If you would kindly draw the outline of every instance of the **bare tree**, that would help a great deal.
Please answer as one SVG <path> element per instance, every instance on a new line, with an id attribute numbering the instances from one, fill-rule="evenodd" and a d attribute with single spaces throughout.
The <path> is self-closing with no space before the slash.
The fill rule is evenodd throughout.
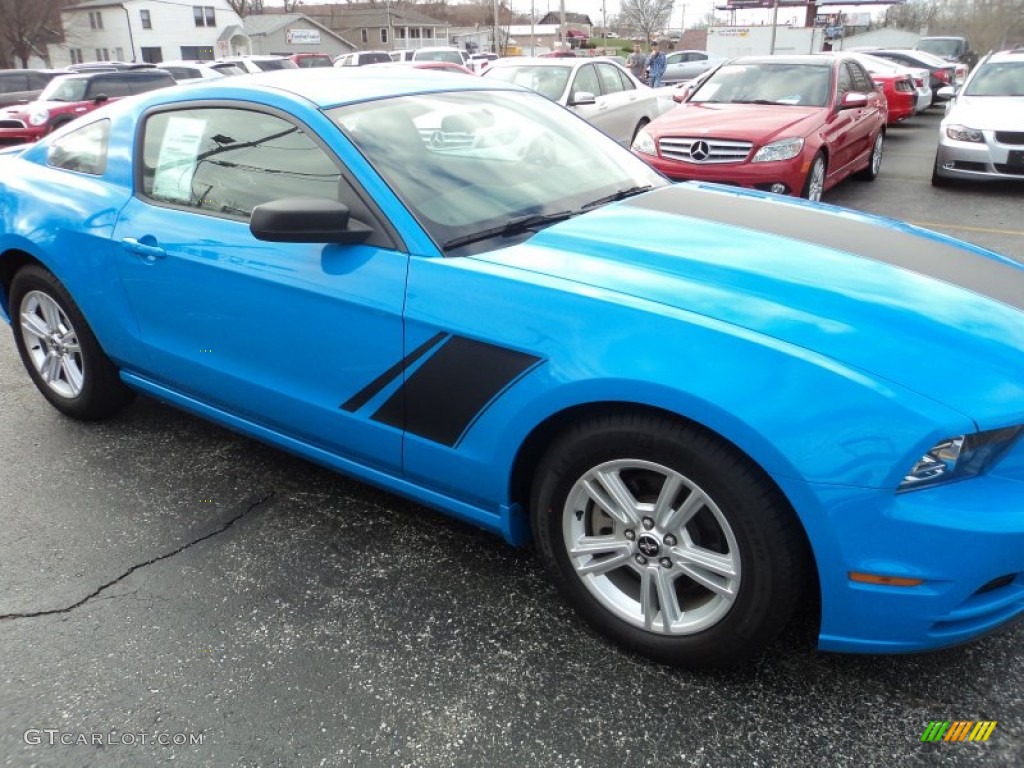
<path id="1" fill-rule="evenodd" d="M 18 62 L 22 68 L 28 66 L 29 59 L 37 51 L 36 44 L 41 44 L 47 36 L 60 28 L 60 11 L 70 4 L 69 0 L 33 0 L 29 2 L 22 0 L 0 0 L 0 62 L 0 67 L 6 68 Z M 41 50 L 45 50 L 45 45 L 40 45 Z"/>
<path id="2" fill-rule="evenodd" d="M 650 41 L 665 28 L 673 7 L 673 0 L 622 0 L 620 11 L 620 23 L 640 33 L 646 41 Z"/>

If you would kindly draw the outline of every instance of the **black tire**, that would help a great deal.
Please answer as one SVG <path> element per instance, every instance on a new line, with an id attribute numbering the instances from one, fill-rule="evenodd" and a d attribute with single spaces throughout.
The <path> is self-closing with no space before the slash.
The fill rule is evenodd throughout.
<path id="1" fill-rule="evenodd" d="M 950 179 L 939 175 L 938 170 L 938 164 L 937 161 L 933 164 L 933 170 L 931 178 L 931 186 L 939 188 L 946 188 L 952 186 L 954 182 Z"/>
<path id="2" fill-rule="evenodd" d="M 702 667 L 731 665 L 762 650 L 788 623 L 800 600 L 806 564 L 806 543 L 795 516 L 778 489 L 748 457 L 702 427 L 664 416 L 640 413 L 614 413 L 582 421 L 555 440 L 538 467 L 531 494 L 531 522 L 540 559 L 567 600 L 594 628 L 628 649 L 673 666 Z M 644 521 L 633 529 L 595 503 L 592 488 L 611 500 L 614 482 L 597 479 L 597 469 L 610 471 L 637 502 L 652 503 L 671 478 L 680 484 L 668 509 L 684 509 L 695 498 L 697 512 L 679 527 L 669 522 L 671 515 L 649 528 Z M 604 542 L 615 542 L 614 554 L 570 553 L 570 543 L 593 536 L 589 543 L 611 550 Z M 735 579 L 715 573 L 727 563 L 734 563 Z M 717 594 L 698 579 L 711 580 L 732 595 Z M 699 560 L 709 554 L 723 562 L 706 567 Z M 596 567 L 596 573 L 584 575 L 575 570 Z M 590 476 L 590 487 L 581 484 Z"/>
<path id="3" fill-rule="evenodd" d="M 12 281 L 9 298 L 15 342 L 24 365 L 39 391 L 54 407 L 69 416 L 84 420 L 98 420 L 114 415 L 133 399 L 133 394 L 120 380 L 117 369 L 102 350 L 84 317 L 66 289 L 50 272 L 36 265 L 28 265 L 19 270 Z M 23 314 L 35 315 L 41 326 L 54 327 L 44 317 L 43 308 L 47 298 L 59 309 L 59 325 L 62 330 L 61 348 L 52 340 L 45 341 L 23 329 Z M 57 373 L 49 383 L 41 374 L 40 354 L 48 358 L 61 349 L 65 350 Z"/>
<path id="4" fill-rule="evenodd" d="M 872 150 L 868 165 L 863 169 L 855 174 L 855 178 L 864 181 L 874 181 L 877 177 L 881 167 L 884 143 L 884 131 L 879 131 L 875 138 L 872 146 Z"/>
<path id="5" fill-rule="evenodd" d="M 827 162 L 823 152 L 818 152 L 815 156 L 809 170 L 801 193 L 801 197 L 811 200 L 820 201 L 824 188 L 825 181 L 827 174 Z M 815 190 L 815 179 L 820 165 L 820 189 Z"/>

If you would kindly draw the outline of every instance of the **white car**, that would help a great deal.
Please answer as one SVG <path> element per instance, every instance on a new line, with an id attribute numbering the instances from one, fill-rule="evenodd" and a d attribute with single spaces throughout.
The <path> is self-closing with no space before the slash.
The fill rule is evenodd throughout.
<path id="1" fill-rule="evenodd" d="M 334 67 L 350 67 L 384 63 L 396 60 L 389 52 L 381 50 L 368 50 L 364 51 L 357 51 L 337 57 L 334 61 Z"/>
<path id="2" fill-rule="evenodd" d="M 203 62 L 192 60 L 163 61 L 156 66 L 170 73 L 177 83 L 184 84 L 210 79 L 215 79 L 223 77 L 245 74 L 246 71 L 235 64 L 226 62 Z"/>
<path id="3" fill-rule="evenodd" d="M 449 46 L 438 46 L 436 47 L 426 47 L 414 49 L 408 49 L 391 52 L 391 60 L 396 61 L 446 61 L 467 67 L 467 59 L 462 50 Z"/>
<path id="4" fill-rule="evenodd" d="M 226 63 L 233 64 L 247 73 L 257 73 L 282 69 L 297 69 L 298 65 L 286 57 L 274 55 L 249 55 L 251 56 L 228 57 L 220 60 L 216 63 Z"/>
<path id="5" fill-rule="evenodd" d="M 851 56 L 862 64 L 872 74 L 909 74 L 913 80 L 915 92 L 915 115 L 920 113 L 931 106 L 934 100 L 934 95 L 930 83 L 930 73 L 928 69 L 910 66 L 899 62 L 872 55 L 867 52 L 851 52 Z"/>
<path id="6" fill-rule="evenodd" d="M 955 180 L 993 181 L 1024 180 L 1024 56 L 1023 51 L 998 53 L 984 58 L 970 74 L 963 87 L 954 94 L 951 87 L 941 89 L 939 96 L 952 95 L 940 127 L 940 132 L 932 179 L 933 186 L 945 186 Z"/>
<path id="7" fill-rule="evenodd" d="M 481 75 L 525 86 L 567 107 L 628 148 L 639 130 L 673 106 L 671 88 L 653 89 L 642 83 L 620 65 L 608 59 L 558 58 L 533 58 L 516 57 L 495 60 Z"/>

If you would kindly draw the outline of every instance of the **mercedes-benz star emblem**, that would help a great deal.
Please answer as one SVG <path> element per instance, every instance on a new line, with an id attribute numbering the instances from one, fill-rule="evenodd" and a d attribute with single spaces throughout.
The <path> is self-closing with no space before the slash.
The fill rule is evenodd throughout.
<path id="1" fill-rule="evenodd" d="M 710 146 L 705 140 L 699 140 L 691 143 L 689 150 L 690 157 L 695 161 L 700 162 L 708 158 L 710 154 Z"/>
<path id="2" fill-rule="evenodd" d="M 652 536 L 648 535 L 644 535 L 639 538 L 637 545 L 639 551 L 648 558 L 653 558 L 657 556 L 659 552 L 659 546 L 658 541 Z"/>

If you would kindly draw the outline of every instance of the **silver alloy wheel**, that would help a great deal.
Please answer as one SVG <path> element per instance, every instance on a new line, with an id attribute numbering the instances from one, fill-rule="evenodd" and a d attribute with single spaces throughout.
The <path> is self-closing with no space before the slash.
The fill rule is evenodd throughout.
<path id="1" fill-rule="evenodd" d="M 678 472 L 657 463 L 634 459 L 609 461 L 589 470 L 573 485 L 563 511 L 562 534 L 569 560 L 581 581 L 602 606 L 631 625 L 658 634 L 676 636 L 694 634 L 708 629 L 722 620 L 736 601 L 741 581 L 741 560 L 738 545 L 730 524 L 714 501 L 696 484 Z"/>
<path id="2" fill-rule="evenodd" d="M 814 159 L 807 184 L 807 199 L 813 201 L 820 201 L 822 196 L 825 178 L 825 163 L 823 158 L 819 155 Z"/>
<path id="3" fill-rule="evenodd" d="M 30 291 L 23 298 L 20 309 L 19 323 L 25 348 L 32 363 L 43 382 L 56 394 L 65 398 L 74 398 L 81 394 L 84 383 L 84 369 L 82 353 L 77 334 L 66 314 L 52 297 L 42 291 Z"/>
<path id="4" fill-rule="evenodd" d="M 877 176 L 880 170 L 882 159 L 884 138 L 882 133 L 880 132 L 877 136 L 873 147 L 871 159 L 871 173 L 872 177 Z"/>

